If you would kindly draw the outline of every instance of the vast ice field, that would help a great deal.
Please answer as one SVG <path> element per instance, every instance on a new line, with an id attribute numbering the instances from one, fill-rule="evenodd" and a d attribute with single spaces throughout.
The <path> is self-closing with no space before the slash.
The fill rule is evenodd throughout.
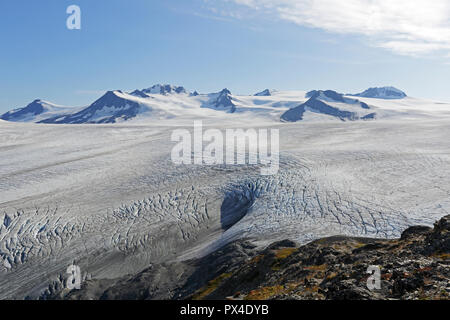
<path id="1" fill-rule="evenodd" d="M 309 114 L 303 122 L 281 123 L 278 116 L 288 108 L 278 108 L 271 97 L 240 97 L 236 103 L 241 111 L 234 114 L 219 113 L 212 110 L 195 116 L 165 120 L 143 119 L 120 124 L 96 125 L 60 125 L 0 122 L 0 298 L 35 298 L 52 283 L 57 282 L 71 263 L 79 265 L 84 276 L 94 278 L 113 278 L 140 271 L 154 263 L 200 256 L 234 239 L 249 238 L 262 246 L 275 240 L 288 238 L 303 243 L 321 237 L 339 234 L 386 238 L 398 237 L 407 226 L 419 224 L 429 225 L 450 211 L 450 105 L 409 98 L 389 101 L 360 99 L 377 107 L 380 118 L 373 121 L 343 121 L 327 119 L 318 114 Z M 225 166 L 173 165 L 170 156 L 174 143 L 170 138 L 173 130 L 182 127 L 192 130 L 192 120 L 207 113 L 203 120 L 204 128 L 276 128 L 280 130 L 280 168 L 275 176 L 261 176 L 258 165 Z"/>

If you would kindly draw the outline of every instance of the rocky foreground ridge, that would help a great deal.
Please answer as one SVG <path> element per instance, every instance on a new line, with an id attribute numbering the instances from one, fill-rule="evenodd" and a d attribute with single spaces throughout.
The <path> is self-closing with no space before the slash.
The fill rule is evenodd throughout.
<path id="1" fill-rule="evenodd" d="M 434 224 L 434 228 L 419 226 L 410 227 L 403 232 L 400 239 L 386 240 L 336 236 L 317 240 L 301 247 L 289 240 L 274 243 L 262 251 L 249 241 L 236 241 L 201 259 L 150 266 L 139 274 L 112 280 L 90 280 L 83 282 L 81 290 L 50 288 L 42 298 L 47 299 L 244 299 L 252 300 L 267 299 L 450 299 L 450 214 Z M 379 266 L 381 270 L 381 289 L 368 290 L 367 285 L 367 268 L 371 265 Z"/>

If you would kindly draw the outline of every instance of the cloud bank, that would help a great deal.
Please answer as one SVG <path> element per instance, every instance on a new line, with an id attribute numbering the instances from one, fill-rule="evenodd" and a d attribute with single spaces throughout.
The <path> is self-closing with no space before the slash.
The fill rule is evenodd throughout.
<path id="1" fill-rule="evenodd" d="M 242 7 L 266 14 L 275 15 L 281 19 L 289 21 L 298 25 L 322 29 L 333 33 L 361 35 L 367 38 L 373 45 L 385 48 L 399 54 L 410 55 L 425 55 L 440 52 L 448 55 L 450 51 L 450 0 L 346 0 L 342 1 L 330 0 L 223 0 L 227 2 L 233 2 Z"/>

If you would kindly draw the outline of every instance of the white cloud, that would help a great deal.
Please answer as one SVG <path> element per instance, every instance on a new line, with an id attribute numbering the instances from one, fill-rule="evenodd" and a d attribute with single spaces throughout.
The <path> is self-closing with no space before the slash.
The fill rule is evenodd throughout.
<path id="1" fill-rule="evenodd" d="M 340 1 L 334 0 L 223 0 L 227 2 L 232 2 L 251 10 L 271 15 L 275 14 L 278 18 L 289 21 L 299 25 L 321 29 L 334 33 L 362 35 L 368 38 L 374 45 L 388 49 L 400 54 L 419 55 L 434 53 L 438 51 L 450 52 L 450 0 L 344 0 Z"/>

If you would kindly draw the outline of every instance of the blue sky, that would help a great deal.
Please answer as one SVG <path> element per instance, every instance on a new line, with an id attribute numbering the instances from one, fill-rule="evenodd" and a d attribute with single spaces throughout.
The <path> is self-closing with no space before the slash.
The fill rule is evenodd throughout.
<path id="1" fill-rule="evenodd" d="M 366 16 L 366 0 L 351 0 L 349 7 L 341 7 L 342 1 L 320 0 L 316 1 L 262 0 L 74 0 L 4 1 L 0 5 L 0 112 L 23 106 L 38 98 L 63 105 L 76 106 L 89 105 L 106 90 L 117 89 L 129 90 L 148 87 L 156 83 L 168 83 L 185 86 L 189 91 L 212 92 L 227 87 L 235 94 L 251 94 L 266 88 L 293 90 L 332 89 L 342 92 L 358 92 L 372 86 L 392 85 L 402 89 L 412 96 L 449 101 L 450 58 L 446 3 L 436 0 L 442 7 L 426 5 L 426 13 L 420 7 L 427 2 L 409 0 L 419 7 L 417 11 L 388 7 L 386 0 L 370 1 L 379 4 Z M 72 4 L 80 6 L 82 14 L 82 30 L 67 30 L 66 25 L 66 8 Z M 392 26 L 392 21 L 401 21 Z"/>

